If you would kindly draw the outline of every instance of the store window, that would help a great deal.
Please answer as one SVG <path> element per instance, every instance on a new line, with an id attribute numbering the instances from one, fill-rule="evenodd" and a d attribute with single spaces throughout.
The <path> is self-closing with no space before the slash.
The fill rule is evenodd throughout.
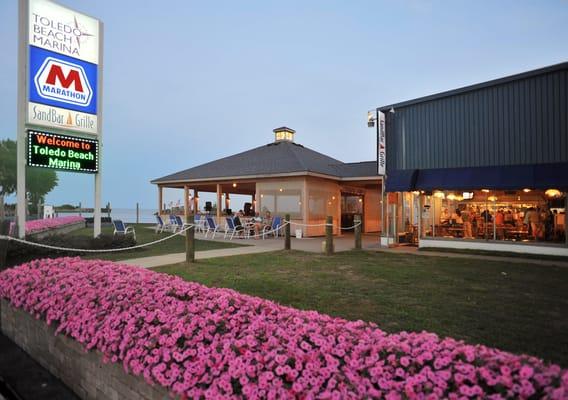
<path id="1" fill-rule="evenodd" d="M 533 190 L 528 189 L 509 191 L 497 191 L 485 189 L 464 192 L 446 191 L 436 191 L 422 195 L 422 235 L 426 237 L 439 237 L 443 238 L 499 240 L 518 242 L 565 242 L 565 194 L 555 189 L 547 190 Z"/>

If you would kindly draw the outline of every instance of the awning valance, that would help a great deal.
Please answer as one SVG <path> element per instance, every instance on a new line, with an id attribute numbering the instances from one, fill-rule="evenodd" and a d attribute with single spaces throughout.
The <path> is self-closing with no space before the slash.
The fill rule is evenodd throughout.
<path id="1" fill-rule="evenodd" d="M 401 170 L 388 172 L 386 187 L 387 192 L 418 190 L 471 190 L 483 188 L 497 190 L 516 190 L 524 188 L 539 189 L 555 188 L 561 190 L 568 190 L 568 163 L 553 163 L 549 164 L 502 166 L 463 168 L 448 168 L 413 170 Z"/>
<path id="2" fill-rule="evenodd" d="M 410 191 L 414 190 L 415 183 L 418 170 L 396 170 L 389 174 L 385 182 L 386 192 L 401 192 Z"/>

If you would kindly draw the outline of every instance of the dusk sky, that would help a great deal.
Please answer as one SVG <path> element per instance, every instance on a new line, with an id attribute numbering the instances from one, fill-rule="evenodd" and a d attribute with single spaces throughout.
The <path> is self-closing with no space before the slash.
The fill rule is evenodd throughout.
<path id="1" fill-rule="evenodd" d="M 273 141 L 272 129 L 284 125 L 296 129 L 296 142 L 345 162 L 375 160 L 376 132 L 366 126 L 366 111 L 380 106 L 550 65 L 568 60 L 568 1 L 405 1 L 219 1 L 213 2 L 173 1 L 168 2 L 63 0 L 58 2 L 100 19 L 105 23 L 104 86 L 103 204 L 109 201 L 116 207 L 134 207 L 137 201 L 144 208 L 157 208 L 157 190 L 149 180 Z M 17 0 L 0 1 L 0 34 L 3 54 L 0 58 L 0 139 L 16 137 Z M 58 172 L 61 184 L 47 197 L 48 204 L 93 204 L 93 175 Z M 182 191 L 169 191 L 165 200 L 182 199 Z"/>

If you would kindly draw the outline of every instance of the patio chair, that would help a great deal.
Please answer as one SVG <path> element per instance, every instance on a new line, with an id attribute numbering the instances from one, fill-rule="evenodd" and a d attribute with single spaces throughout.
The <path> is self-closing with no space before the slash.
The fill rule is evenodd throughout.
<path id="1" fill-rule="evenodd" d="M 183 221 L 181 217 L 177 215 L 175 215 L 176 225 L 180 230 L 184 230 L 185 228 L 190 226 L 190 224 Z"/>
<path id="2" fill-rule="evenodd" d="M 229 234 L 230 236 L 229 240 L 232 240 L 234 236 L 237 232 L 237 228 L 234 221 L 232 217 L 226 217 L 226 224 L 224 236 L 225 240 Z"/>
<path id="3" fill-rule="evenodd" d="M 157 224 L 155 228 L 155 232 L 157 233 L 161 233 L 167 228 L 163 220 L 160 215 L 156 215 Z"/>
<path id="4" fill-rule="evenodd" d="M 175 233 L 177 231 L 178 225 L 176 218 L 177 217 L 173 214 L 169 214 L 169 227 L 171 230 L 171 231 Z"/>
<path id="5" fill-rule="evenodd" d="M 114 220 L 112 221 L 114 228 L 113 237 L 117 235 L 122 235 L 127 236 L 125 235 L 130 234 L 133 236 L 134 240 L 136 240 L 136 236 L 135 229 L 132 227 L 128 227 L 120 220 Z"/>
<path id="6" fill-rule="evenodd" d="M 280 229 L 281 229 L 282 225 L 282 220 L 280 216 L 274 216 L 272 220 L 272 224 L 269 226 L 264 226 L 262 234 L 262 238 L 265 239 L 266 235 L 272 234 L 275 238 L 278 238 Z"/>
<path id="7" fill-rule="evenodd" d="M 211 238 L 214 238 L 219 228 L 212 216 L 206 216 L 207 228 L 206 226 L 205 238 L 207 238 L 208 233 L 211 232 L 212 232 L 212 234 Z"/>
<path id="8" fill-rule="evenodd" d="M 195 231 L 198 232 L 204 233 L 206 229 L 205 225 L 206 223 L 206 221 L 204 217 L 203 219 L 201 214 L 196 214 L 194 217 Z"/>

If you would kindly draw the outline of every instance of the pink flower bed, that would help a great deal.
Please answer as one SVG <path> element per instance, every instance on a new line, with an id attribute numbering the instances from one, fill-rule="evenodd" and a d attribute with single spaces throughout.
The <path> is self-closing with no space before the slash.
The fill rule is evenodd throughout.
<path id="1" fill-rule="evenodd" d="M 31 220 L 26 222 L 25 227 L 26 234 L 30 234 L 39 232 L 44 231 L 50 229 L 57 228 L 62 226 L 85 221 L 84 217 L 78 216 L 67 216 L 63 217 L 59 217 L 46 219 Z M 16 225 L 12 222 L 10 228 L 12 232 Z"/>
<path id="2" fill-rule="evenodd" d="M 56 324 L 58 333 L 63 333 L 82 343 L 86 349 L 98 349 L 110 362 L 120 362 L 126 371 L 143 376 L 148 383 L 161 385 L 183 398 L 228 398 L 235 397 L 279 399 L 287 398 L 322 399 L 371 398 L 400 399 L 535 398 L 568 399 L 568 372 L 555 365 L 547 365 L 537 358 L 516 355 L 479 345 L 474 346 L 449 338 L 442 339 L 428 332 L 387 334 L 371 323 L 346 321 L 310 311 L 301 311 L 227 289 L 210 288 L 175 277 L 105 261 L 86 261 L 76 257 L 34 261 L 0 273 L 0 296 L 37 317 Z"/>

